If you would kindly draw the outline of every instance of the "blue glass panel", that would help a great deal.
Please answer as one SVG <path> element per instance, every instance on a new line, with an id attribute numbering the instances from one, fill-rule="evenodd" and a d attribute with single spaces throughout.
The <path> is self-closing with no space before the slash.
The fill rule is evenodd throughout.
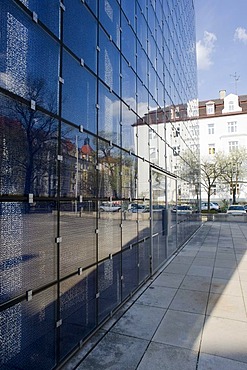
<path id="1" fill-rule="evenodd" d="M 122 74 L 123 78 L 122 79 L 122 97 L 125 103 L 131 107 L 135 112 L 136 110 L 136 76 L 134 72 L 123 59 L 122 66 Z"/>
<path id="2" fill-rule="evenodd" d="M 60 5 L 59 1 L 55 0 L 20 0 L 24 5 L 28 7 L 30 10 L 35 12 L 40 20 L 58 37 L 59 37 L 60 21 Z"/>
<path id="3" fill-rule="evenodd" d="M 35 100 L 37 104 L 55 113 L 57 112 L 57 104 L 58 100 L 57 95 L 58 90 L 59 60 L 59 45 L 39 27 L 19 8 L 12 2 L 5 0 L 0 3 L 0 20 L 2 39 L 0 66 L 0 86 L 8 90 L 29 100 Z"/>
<path id="4" fill-rule="evenodd" d="M 121 3 L 122 8 L 128 20 L 128 21 L 131 25 L 134 30 L 135 28 L 135 1 L 131 1 L 131 2 L 128 0 L 122 0 Z"/>
<path id="5" fill-rule="evenodd" d="M 122 20 L 122 38 L 121 49 L 122 47 L 122 52 L 126 59 L 129 65 L 135 70 L 136 70 L 136 41 L 134 33 L 132 29 L 128 23 L 125 17 L 123 15 Z"/>
<path id="6" fill-rule="evenodd" d="M 140 79 L 143 83 L 144 85 L 148 86 L 148 77 L 147 70 L 148 64 L 147 59 L 147 55 L 139 42 L 137 44 L 137 74 Z"/>
<path id="7" fill-rule="evenodd" d="M 137 36 L 144 50 L 147 52 L 147 34 L 148 30 L 147 26 L 147 22 L 144 16 L 139 7 L 137 7 Z"/>
<path id="8" fill-rule="evenodd" d="M 109 34 L 112 38 L 112 39 L 117 46 L 120 47 L 120 9 L 119 4 L 115 1 L 117 0 L 106 0 L 102 1 L 99 1 L 99 19 L 104 28 L 106 29 Z"/>
<path id="9" fill-rule="evenodd" d="M 96 20 L 93 16 L 90 11 L 88 11 L 85 5 L 77 0 L 69 0 L 65 2 L 66 7 L 66 11 L 64 13 L 64 42 L 78 57 L 83 59 L 86 64 L 95 72 L 96 70 L 96 50 L 97 42 L 96 44 L 97 26 Z"/>
<path id="10" fill-rule="evenodd" d="M 111 89 L 117 94 L 120 95 L 120 55 L 119 51 L 103 31 L 104 30 L 100 29 L 99 40 L 100 51 L 99 56 L 99 76 L 106 84 Z"/>
<path id="11" fill-rule="evenodd" d="M 66 52 L 64 50 L 63 71 L 64 84 L 63 87 L 63 99 L 62 116 L 72 122 L 79 125 L 83 125 L 83 127 L 94 133 L 96 132 L 96 81 L 92 74 L 91 74 Z"/>

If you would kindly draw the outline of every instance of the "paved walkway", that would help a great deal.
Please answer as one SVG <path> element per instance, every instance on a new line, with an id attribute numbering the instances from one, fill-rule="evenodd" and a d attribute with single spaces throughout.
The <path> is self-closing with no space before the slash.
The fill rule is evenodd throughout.
<path id="1" fill-rule="evenodd" d="M 90 370 L 106 369 L 123 370 L 165 370 L 247 370 L 247 224 L 232 222 L 206 222 L 189 242 L 165 268 L 138 292 L 118 314 L 110 320 L 63 369 Z"/>

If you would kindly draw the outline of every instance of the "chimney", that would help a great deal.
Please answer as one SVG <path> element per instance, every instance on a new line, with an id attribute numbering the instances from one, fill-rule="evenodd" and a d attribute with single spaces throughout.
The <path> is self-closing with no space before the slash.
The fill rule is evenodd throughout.
<path id="1" fill-rule="evenodd" d="M 226 90 L 220 90 L 219 93 L 220 100 L 221 98 L 223 100 L 225 98 L 226 94 Z"/>

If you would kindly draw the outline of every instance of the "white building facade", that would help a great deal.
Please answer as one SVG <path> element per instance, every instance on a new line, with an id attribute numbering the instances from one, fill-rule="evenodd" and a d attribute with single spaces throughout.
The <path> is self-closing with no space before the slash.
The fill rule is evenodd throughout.
<path id="1" fill-rule="evenodd" d="M 200 141 L 200 151 L 201 161 L 206 159 L 210 161 L 216 153 L 225 153 L 226 155 L 235 150 L 247 148 L 247 95 L 239 96 L 235 94 L 226 94 L 225 90 L 220 91 L 219 99 L 215 99 L 207 101 L 199 101 L 199 119 Z M 231 202 L 231 191 L 230 187 L 226 188 L 224 192 L 220 184 L 216 184 L 215 191 L 211 196 L 211 200 L 219 201 L 224 199 Z M 247 179 L 241 179 L 240 183 L 237 188 L 237 202 L 244 202 L 247 197 Z M 207 200 L 207 193 L 202 186 L 201 193 L 201 200 Z"/>

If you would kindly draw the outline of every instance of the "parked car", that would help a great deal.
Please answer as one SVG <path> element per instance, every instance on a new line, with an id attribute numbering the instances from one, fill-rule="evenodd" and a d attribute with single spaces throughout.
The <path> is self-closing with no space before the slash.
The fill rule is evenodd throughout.
<path id="1" fill-rule="evenodd" d="M 218 203 L 216 202 L 210 202 L 210 207 L 209 209 L 211 210 L 220 211 L 220 207 Z M 202 202 L 201 205 L 201 210 L 204 211 L 208 210 L 208 202 Z"/>
<path id="2" fill-rule="evenodd" d="M 246 210 L 244 206 L 242 205 L 232 205 L 228 207 L 227 214 L 234 215 L 244 215 L 246 214 Z"/>
<path id="3" fill-rule="evenodd" d="M 134 203 L 130 203 L 132 204 L 129 204 L 128 208 L 128 212 L 136 213 L 140 213 L 149 212 L 149 208 L 146 205 L 142 204 Z"/>
<path id="4" fill-rule="evenodd" d="M 192 207 L 188 205 L 178 205 L 176 206 L 172 209 L 173 214 L 174 213 L 181 214 L 191 214 L 192 212 Z"/>
<path id="5" fill-rule="evenodd" d="M 99 211 L 110 212 L 119 212 L 121 209 L 121 205 L 117 204 L 113 202 L 102 202 L 102 203 L 99 208 L 101 210 Z"/>

